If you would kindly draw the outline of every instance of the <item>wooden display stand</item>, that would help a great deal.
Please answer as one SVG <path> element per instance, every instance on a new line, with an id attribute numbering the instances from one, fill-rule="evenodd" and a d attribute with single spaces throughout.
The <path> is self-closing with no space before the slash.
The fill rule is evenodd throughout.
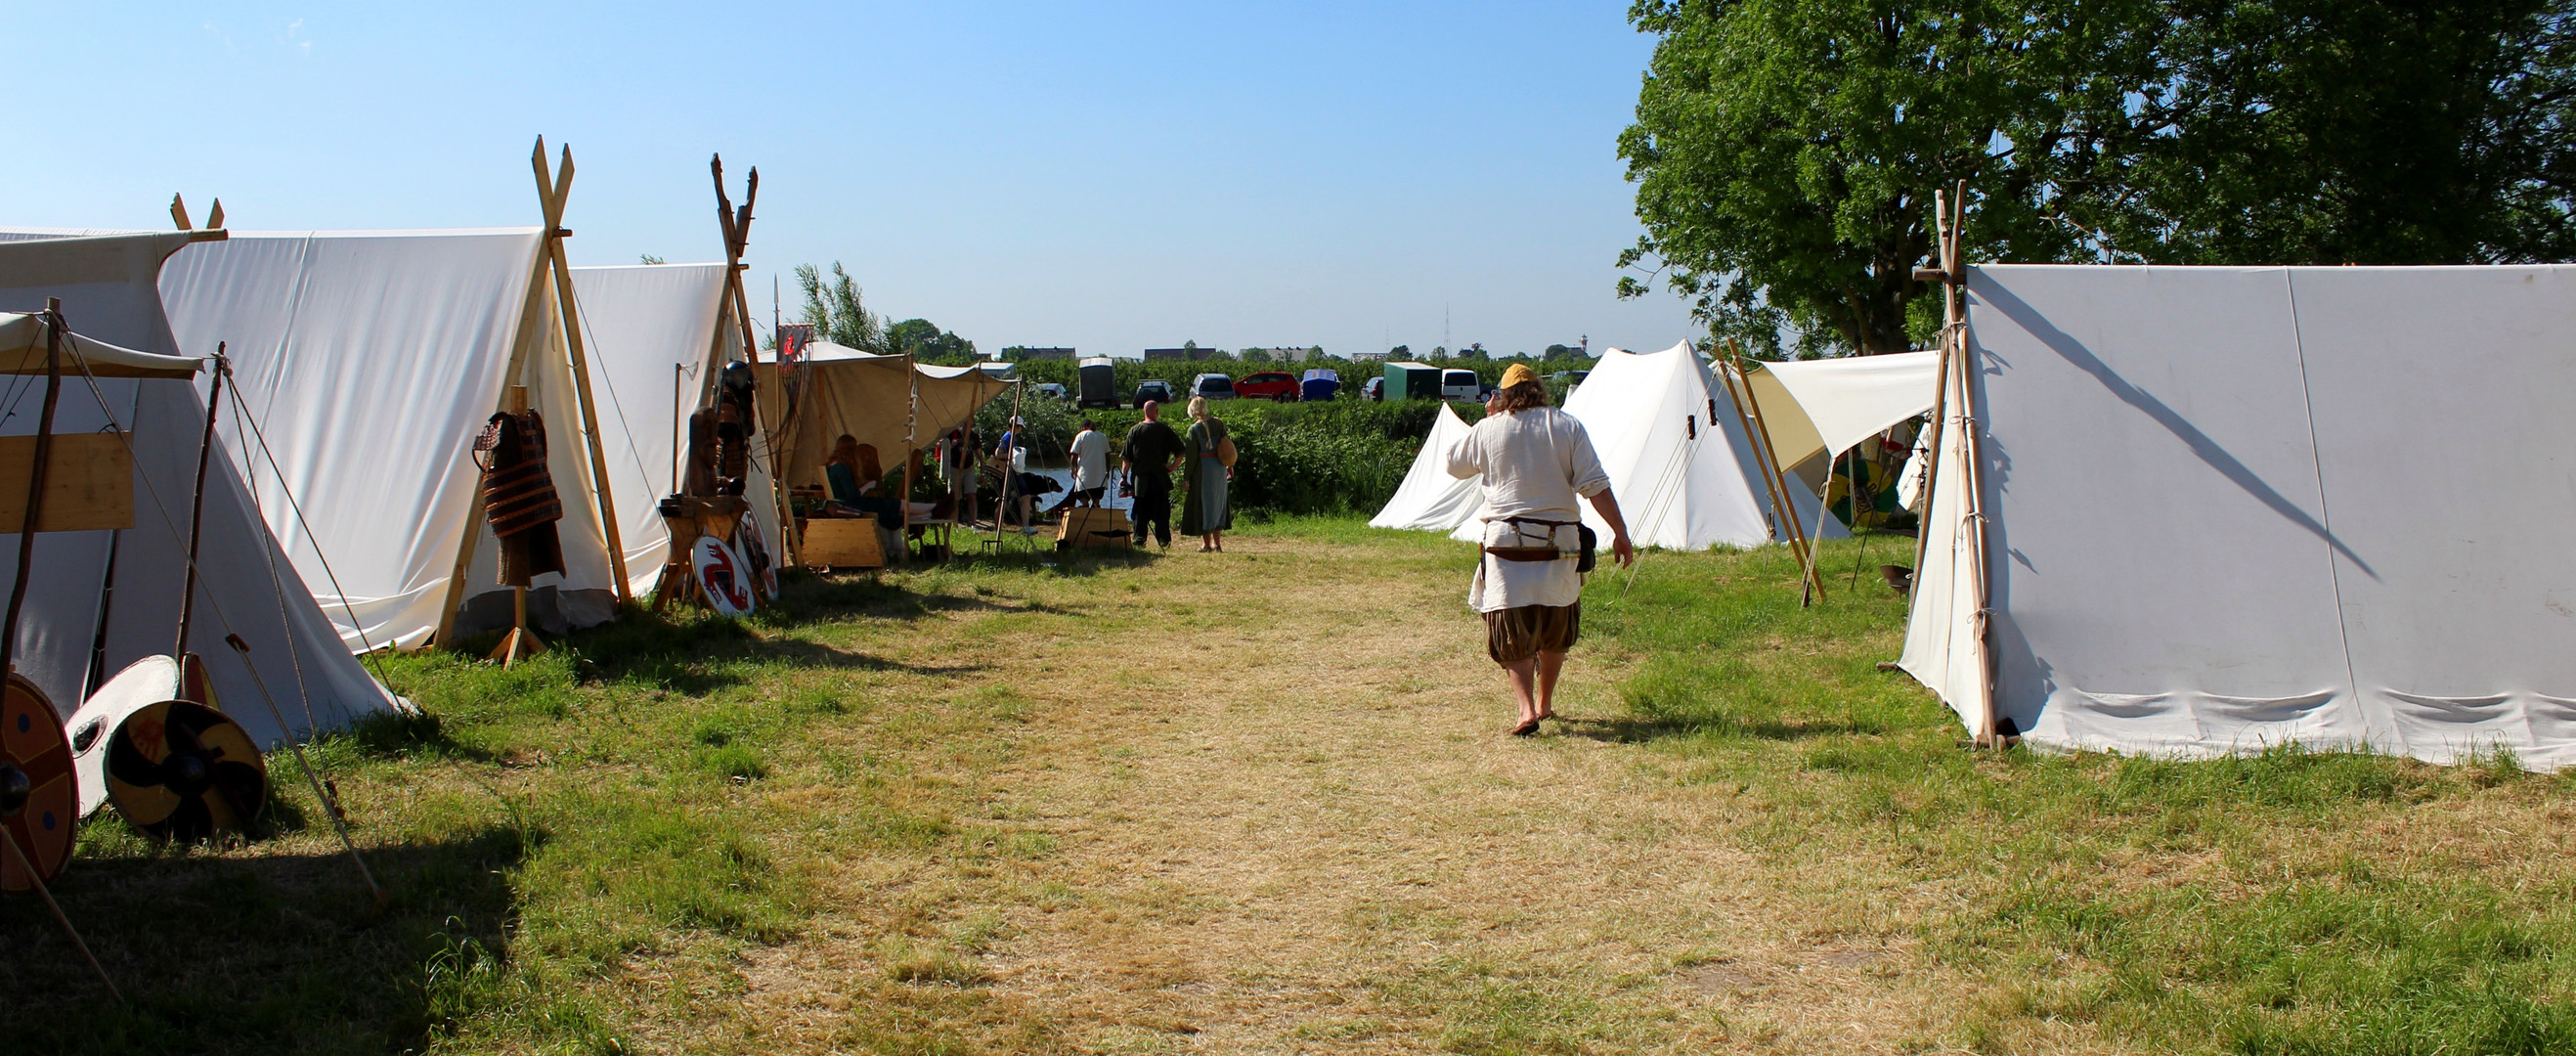
<path id="1" fill-rule="evenodd" d="M 532 657 L 546 652 L 546 647 L 527 626 L 526 603 L 527 587 L 513 586 L 514 625 L 489 655 L 490 659 L 500 662 L 506 670 L 518 660 Z M 529 402 L 528 388 L 524 386 L 513 386 L 508 389 L 507 408 L 514 414 L 526 414 Z"/>
<path id="2" fill-rule="evenodd" d="M 862 518 L 812 518 L 803 523 L 800 559 L 805 566 L 813 568 L 842 568 L 881 569 L 887 564 L 880 538 L 878 521 L 872 517 Z"/>
<path id="3" fill-rule="evenodd" d="M 1126 549 L 1131 545 L 1132 525 L 1125 511 L 1116 509 L 1075 507 L 1063 510 L 1057 535 L 1059 549 L 1086 548 Z"/>
<path id="4" fill-rule="evenodd" d="M 710 497 L 675 495 L 665 499 L 660 508 L 670 535 L 670 550 L 656 584 L 653 611 L 660 612 L 673 602 L 696 603 L 699 589 L 694 573 L 692 553 L 699 537 L 711 535 L 730 546 L 734 544 L 741 515 L 750 508 L 744 498 L 732 496 Z"/>

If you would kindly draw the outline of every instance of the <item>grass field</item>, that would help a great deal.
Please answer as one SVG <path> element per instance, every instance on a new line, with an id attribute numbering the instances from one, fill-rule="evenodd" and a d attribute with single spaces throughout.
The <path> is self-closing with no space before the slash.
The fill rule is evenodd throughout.
<path id="1" fill-rule="evenodd" d="M 279 832 L 246 845 L 155 847 L 111 817 L 92 822 L 57 894 L 134 1003 L 115 1007 L 31 898 L 0 902 L 0 1036 L 20 1052 L 1455 1052 L 1459 1053 L 1946 1052 L 2536 1053 L 2576 1051 L 2576 779 L 2524 774 L 2506 758 L 2458 768 L 2294 751 L 2200 764 L 1971 751 L 1945 709 L 1904 676 L 1874 669 L 1898 650 L 1903 608 L 1846 542 L 1826 549 L 1831 601 L 1802 611 L 1783 554 L 1651 554 L 1632 586 L 1596 577 L 1558 725 L 1529 742 L 1502 735 L 1513 709 L 1462 601 L 1469 554 L 1447 540 L 1316 519 L 1243 531 L 1221 557 L 1189 553 L 1066 563 L 1038 554 L 839 582 L 805 580 L 749 625 L 625 617 L 510 672 L 443 654 L 389 658 L 383 675 L 425 711 L 326 742 L 318 751 L 393 902 L 379 914 L 284 755 L 277 758 Z M 1872 567 L 1907 543 L 1870 540 Z"/>

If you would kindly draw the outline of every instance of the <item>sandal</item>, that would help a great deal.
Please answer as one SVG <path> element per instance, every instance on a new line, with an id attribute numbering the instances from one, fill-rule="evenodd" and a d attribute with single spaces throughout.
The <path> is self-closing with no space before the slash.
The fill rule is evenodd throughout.
<path id="1" fill-rule="evenodd" d="M 1508 731 L 1511 736 L 1520 737 L 1530 737 L 1539 731 L 1541 719 L 1531 718 L 1513 727 Z"/>

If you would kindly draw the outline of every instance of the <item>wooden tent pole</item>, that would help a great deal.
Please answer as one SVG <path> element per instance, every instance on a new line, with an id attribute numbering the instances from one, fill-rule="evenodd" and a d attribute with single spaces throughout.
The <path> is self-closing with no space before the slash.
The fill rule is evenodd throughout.
<path id="1" fill-rule="evenodd" d="M 193 487 L 192 512 L 187 544 L 187 562 L 184 574 L 180 613 L 172 656 L 183 657 L 187 654 L 199 570 L 198 563 L 201 551 L 201 532 L 205 498 L 205 485 L 225 380 L 231 370 L 220 341 L 214 360 L 212 385 Z"/>
<path id="2" fill-rule="evenodd" d="M 501 378 L 504 386 L 524 384 L 524 371 L 535 347 L 544 344 L 547 306 L 545 276 L 551 260 L 541 243 L 532 263 L 524 291 L 523 305 L 511 352 Z M 442 601 L 439 622 L 432 641 L 441 646 L 452 646 L 457 615 L 464 598 L 467 578 L 483 524 L 486 503 L 479 482 L 470 499 L 468 513 L 460 530 L 460 544 Z M 542 165 L 544 142 L 539 136 L 535 154 Z M 495 398 L 495 411 L 502 409 L 501 399 Z"/>
<path id="3" fill-rule="evenodd" d="M 575 383 L 575 392 L 590 455 L 593 493 L 613 571 L 615 595 L 620 603 L 632 602 L 625 555 L 589 376 L 579 310 L 562 241 L 572 233 L 560 225 L 575 169 L 567 144 L 562 149 L 562 163 L 550 189 L 541 143 L 533 163 L 547 222 L 546 248 Z"/>
<path id="4" fill-rule="evenodd" d="M 1741 368 L 1745 358 L 1740 347 L 1730 342 L 1728 347 L 1745 379 L 1745 398 L 1752 411 L 1757 429 L 1757 460 L 1765 463 L 1767 472 L 1775 479 L 1785 500 L 1791 496 L 1776 449 L 1770 443 L 1766 419 L 1748 372 Z M 1792 504 L 1788 512 L 1789 537 L 1801 566 L 1802 578 L 1806 590 L 1813 590 L 1813 600 L 1822 601 L 1825 595 L 1824 586 L 1813 559 L 1813 551 L 1801 521 Z M 1802 607 L 1808 599 L 1802 594 Z"/>
<path id="5" fill-rule="evenodd" d="M 58 298 L 47 298 L 43 314 L 47 336 L 47 366 L 45 394 L 41 406 L 16 561 L 14 584 L 6 609 L 5 627 L 0 627 L 0 672 L 13 671 L 22 608 L 32 573 L 32 549 L 41 522 L 61 380 L 62 335 L 65 328 Z M 29 876 L 35 875 L 31 865 Z"/>
<path id="6" fill-rule="evenodd" d="M 1750 383 L 1730 355 L 1724 364 L 1727 374 L 1721 379 L 1727 390 L 1738 421 L 1747 435 L 1748 443 L 1754 445 L 1754 452 L 1777 523 L 1782 524 L 1782 534 L 1786 536 L 1785 522 L 1795 520 L 1794 507 L 1787 502 L 1778 479 L 1770 472 L 1770 463 L 1762 448 L 1763 440 L 1754 435 L 1758 427 L 1746 410 L 1736 387 L 1740 383 L 1749 394 Z"/>

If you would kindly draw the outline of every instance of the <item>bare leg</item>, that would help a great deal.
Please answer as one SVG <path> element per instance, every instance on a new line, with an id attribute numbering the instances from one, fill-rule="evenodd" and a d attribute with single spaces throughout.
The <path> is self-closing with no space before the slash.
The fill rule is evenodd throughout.
<path id="1" fill-rule="evenodd" d="M 1567 654 L 1563 652 L 1541 652 L 1536 656 L 1537 666 L 1536 678 L 1537 688 L 1537 701 L 1536 714 L 1543 719 L 1555 718 L 1552 706 L 1553 694 Z"/>
<path id="2" fill-rule="evenodd" d="M 1510 678 L 1519 707 L 1519 720 L 1516 731 L 1521 727 L 1534 727 L 1541 717 L 1536 687 L 1538 665 L 1535 659 L 1525 659 L 1515 663 L 1502 665 Z"/>
<path id="3" fill-rule="evenodd" d="M 1223 552 L 1223 542 L 1221 531 L 1209 533 L 1214 547 L 1217 552 Z"/>

